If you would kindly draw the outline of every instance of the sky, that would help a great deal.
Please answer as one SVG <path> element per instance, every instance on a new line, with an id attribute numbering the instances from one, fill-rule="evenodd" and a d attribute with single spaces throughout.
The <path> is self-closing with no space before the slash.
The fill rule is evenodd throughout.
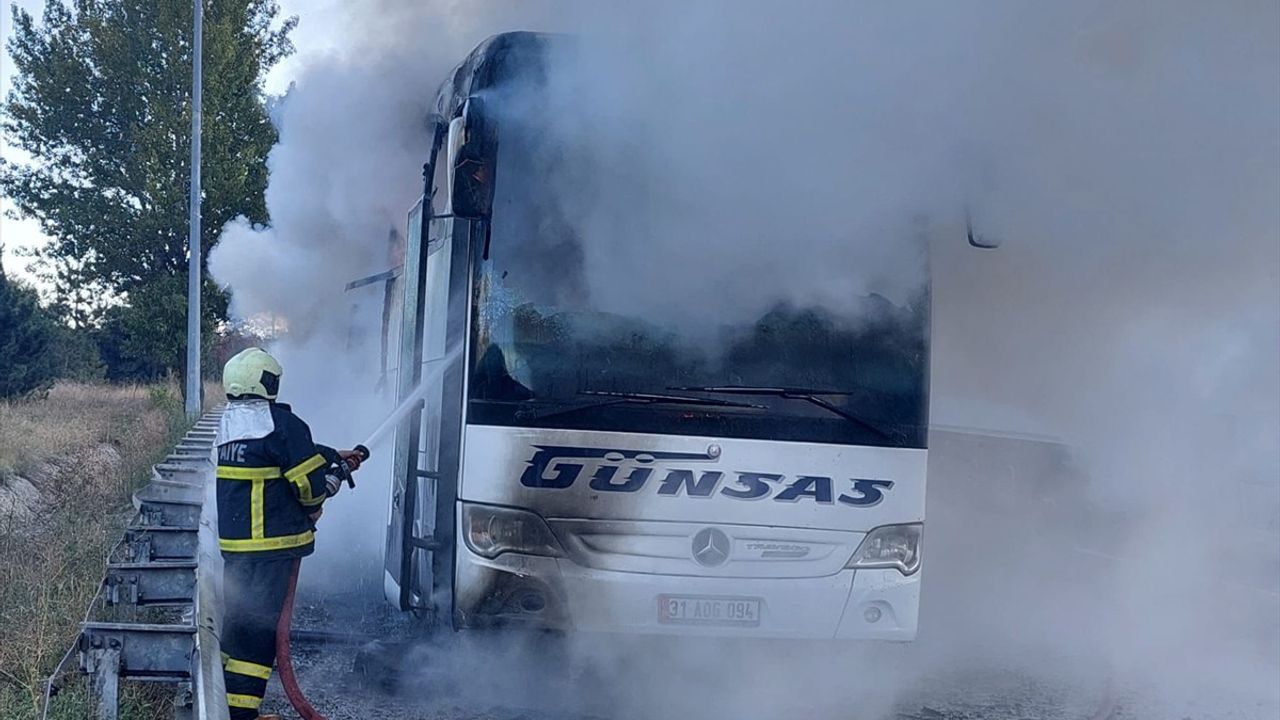
<path id="1" fill-rule="evenodd" d="M 334 0 L 280 0 L 282 16 L 299 15 L 300 23 L 292 38 L 298 51 L 277 66 L 267 77 L 265 85 L 268 93 L 282 94 L 307 63 L 319 57 L 339 52 L 337 41 L 342 36 L 332 30 L 340 25 L 350 8 Z M 7 216 L 13 205 L 7 198 L 0 198 L 3 215 L 0 219 L 0 244 L 4 245 L 3 262 L 7 274 L 31 281 L 36 280 L 27 270 L 28 260 L 19 256 L 20 249 L 37 247 L 46 241 L 37 223 L 31 220 L 16 220 Z M 0 32 L 6 43 L 12 34 L 11 5 L 17 5 L 38 16 L 44 9 L 45 0 L 4 0 L 4 11 L 0 15 Z M 0 97 L 7 97 L 11 84 L 13 65 L 7 51 L 0 54 Z M 9 144 L 7 138 L 0 138 L 0 156 L 8 160 L 22 160 L 23 156 Z"/>
<path id="2" fill-rule="evenodd" d="M 36 222 L 28 220 L 15 220 L 8 217 L 13 206 L 7 197 L 0 197 L 0 211 L 4 212 L 0 219 L 0 244 L 4 245 L 3 262 L 5 271 L 11 276 L 33 279 L 26 270 L 27 261 L 17 256 L 18 249 L 37 246 L 45 241 Z M 0 31 L 7 45 L 12 32 L 10 5 L 16 4 L 33 13 L 42 12 L 44 0 L 16 0 L 4 4 L 4 12 L 0 14 Z M 11 84 L 13 66 L 7 51 L 0 53 L 0 97 L 7 97 Z M 9 144 L 6 137 L 0 140 L 0 156 L 7 160 L 22 159 Z"/>

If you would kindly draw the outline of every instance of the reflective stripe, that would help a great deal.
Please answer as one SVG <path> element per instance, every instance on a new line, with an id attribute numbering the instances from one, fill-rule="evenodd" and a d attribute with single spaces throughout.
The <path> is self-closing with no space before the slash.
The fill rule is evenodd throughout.
<path id="1" fill-rule="evenodd" d="M 217 478 L 229 480 L 260 480 L 273 479 L 282 477 L 281 469 L 277 467 L 250 468 L 219 465 L 216 474 Z"/>
<path id="2" fill-rule="evenodd" d="M 315 506 L 324 502 L 325 496 L 317 498 L 313 496 L 310 482 L 307 475 L 326 464 L 325 459 L 320 454 L 315 454 L 284 473 L 285 477 L 297 488 L 300 502 L 305 506 Z"/>
<path id="3" fill-rule="evenodd" d="M 227 693 L 227 697 L 228 705 L 235 708 L 258 709 L 264 698 L 248 695 Z"/>
<path id="4" fill-rule="evenodd" d="M 317 453 L 285 472 L 285 477 L 292 479 L 300 476 L 304 476 L 326 464 L 325 458 Z"/>
<path id="5" fill-rule="evenodd" d="M 229 657 L 225 661 L 224 666 L 226 671 L 237 674 L 265 680 L 269 679 L 272 671 L 271 667 L 266 666 L 255 663 L 233 659 Z"/>
<path id="6" fill-rule="evenodd" d="M 264 496 L 265 479 L 254 479 L 251 491 L 251 539 L 261 539 L 265 537 Z"/>
<path id="7" fill-rule="evenodd" d="M 221 549 L 230 552 L 249 552 L 287 549 L 304 546 L 314 541 L 314 533 L 309 530 L 300 534 L 257 539 L 219 539 L 219 545 Z"/>
<path id="8" fill-rule="evenodd" d="M 301 500 L 300 498 L 300 503 L 306 507 L 316 507 L 322 505 L 326 498 L 325 496 L 322 496 L 318 498 L 314 498 L 307 500 Z"/>

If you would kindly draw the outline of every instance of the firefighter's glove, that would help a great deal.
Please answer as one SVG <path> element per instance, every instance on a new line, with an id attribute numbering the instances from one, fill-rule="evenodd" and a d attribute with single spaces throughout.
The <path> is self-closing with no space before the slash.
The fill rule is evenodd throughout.
<path id="1" fill-rule="evenodd" d="M 327 497 L 331 498 L 337 495 L 343 484 L 343 479 L 337 475 L 331 473 L 326 475 L 325 479 L 326 485 L 326 493 Z"/>
<path id="2" fill-rule="evenodd" d="M 362 463 L 363 457 L 360 453 L 353 450 L 338 451 L 339 456 L 347 465 L 348 470 L 351 472 L 358 470 Z"/>

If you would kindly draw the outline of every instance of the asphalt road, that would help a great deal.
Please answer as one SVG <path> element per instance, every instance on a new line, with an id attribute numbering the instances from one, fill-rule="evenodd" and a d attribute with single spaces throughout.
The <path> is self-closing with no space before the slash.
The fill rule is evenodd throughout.
<path id="1" fill-rule="evenodd" d="M 638 718 L 734 718 L 738 720 L 1073 720 L 1092 719 L 1108 695 L 1105 668 L 1063 675 L 1033 672 L 1014 663 L 976 665 L 923 655 L 933 652 L 927 645 L 848 648 L 825 644 L 690 643 L 683 641 L 626 641 L 627 647 L 608 647 L 618 639 L 595 638 L 593 646 L 572 649 L 540 640 L 470 634 L 444 636 L 444 640 L 388 645 L 387 651 L 372 655 L 390 668 L 354 672 L 362 645 L 351 633 L 397 639 L 413 635 L 413 624 L 375 598 L 350 596 L 300 599 L 296 628 L 337 633 L 336 641 L 296 640 L 293 655 L 301 684 L 309 700 L 331 720 L 402 718 L 409 720 L 627 720 Z M 264 707 L 294 718 L 276 679 Z"/>

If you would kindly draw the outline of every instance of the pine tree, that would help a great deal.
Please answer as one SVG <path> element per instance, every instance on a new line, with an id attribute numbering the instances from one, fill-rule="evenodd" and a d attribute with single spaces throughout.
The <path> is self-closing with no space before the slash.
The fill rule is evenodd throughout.
<path id="1" fill-rule="evenodd" d="M 34 290 L 17 284 L 6 277 L 2 264 L 0 264 L 0 398 L 19 396 L 47 389 L 52 385 L 56 370 L 51 346 L 55 329 L 53 321 L 39 305 Z"/>

